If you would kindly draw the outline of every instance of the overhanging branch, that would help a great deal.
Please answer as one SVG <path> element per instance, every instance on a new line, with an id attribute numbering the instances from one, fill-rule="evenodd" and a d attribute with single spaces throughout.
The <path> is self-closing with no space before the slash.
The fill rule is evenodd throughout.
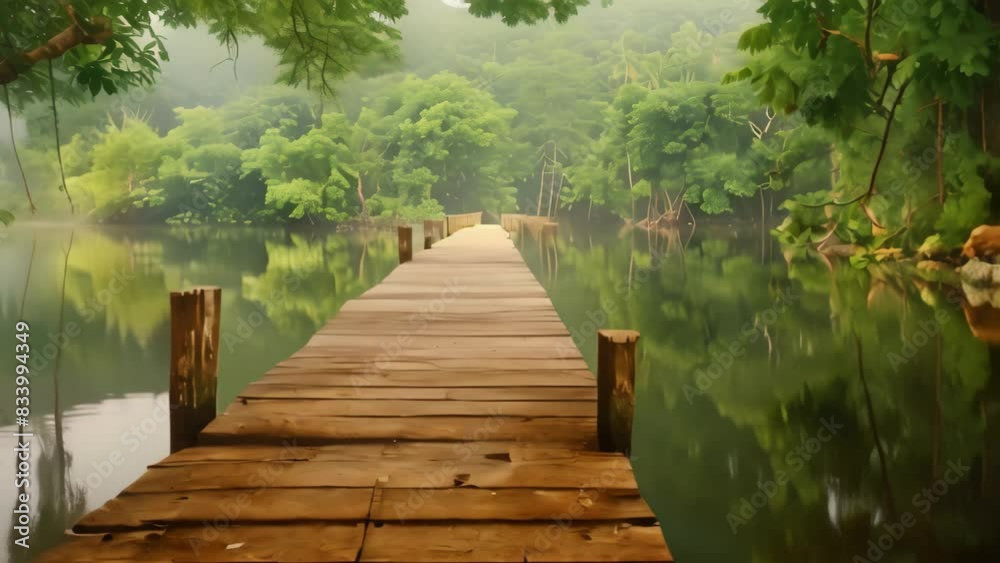
<path id="1" fill-rule="evenodd" d="M 12 83 L 19 77 L 40 61 L 56 59 L 69 50 L 83 44 L 100 44 L 111 38 L 113 31 L 111 20 L 104 16 L 96 16 L 87 20 L 81 21 L 77 19 L 75 11 L 71 5 L 66 6 L 72 22 L 68 27 L 48 40 L 45 44 L 30 51 L 19 53 L 0 61 L 0 85 Z"/>

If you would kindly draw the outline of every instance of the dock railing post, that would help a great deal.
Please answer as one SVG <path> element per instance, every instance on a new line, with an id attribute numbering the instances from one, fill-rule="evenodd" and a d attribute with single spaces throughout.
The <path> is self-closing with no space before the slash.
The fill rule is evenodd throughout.
<path id="1" fill-rule="evenodd" d="M 435 226 L 435 222 L 432 220 L 423 220 L 423 227 L 424 249 L 431 249 L 432 245 L 434 241 L 435 233 L 434 234 Z"/>
<path id="2" fill-rule="evenodd" d="M 635 402 L 635 372 L 636 366 L 635 355 L 639 332 L 630 330 L 598 330 L 597 383 L 597 409 L 598 443 L 601 451 L 627 453 L 631 450 L 631 439 Z"/>
<path id="3" fill-rule="evenodd" d="M 216 408 L 221 302 L 221 289 L 217 287 L 199 287 L 187 292 L 170 292 L 171 329 L 171 356 L 169 390 L 170 414 L 170 453 L 195 445 L 198 435 L 216 416 Z"/>
<path id="4" fill-rule="evenodd" d="M 399 263 L 402 264 L 412 260 L 412 227 L 408 226 L 398 226 L 398 233 Z"/>

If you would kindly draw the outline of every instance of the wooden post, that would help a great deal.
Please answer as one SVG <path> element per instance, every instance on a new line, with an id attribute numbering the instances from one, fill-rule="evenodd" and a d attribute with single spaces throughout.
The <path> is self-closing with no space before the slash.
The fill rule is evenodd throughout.
<path id="1" fill-rule="evenodd" d="M 398 233 L 399 263 L 402 264 L 412 260 L 412 227 L 408 226 L 398 226 Z"/>
<path id="2" fill-rule="evenodd" d="M 221 289 L 217 287 L 199 287 L 187 292 L 170 292 L 171 327 L 171 356 L 169 390 L 171 439 L 169 448 L 172 453 L 194 445 L 198 435 L 216 416 L 216 405 L 221 302 Z"/>
<path id="3" fill-rule="evenodd" d="M 631 450 L 631 438 L 635 401 L 635 353 L 639 335 L 638 331 L 624 330 L 598 330 L 597 386 L 598 395 L 597 408 L 598 441 L 601 451 L 627 453 Z"/>
<path id="4" fill-rule="evenodd" d="M 558 223 L 550 222 L 545 222 L 542 227 L 542 237 L 544 238 L 548 237 L 555 238 L 558 228 Z"/>
<path id="5" fill-rule="evenodd" d="M 432 236 L 430 235 L 426 235 L 425 233 L 424 240 L 424 249 L 427 250 L 432 248 L 432 242 L 433 244 Z"/>
<path id="6" fill-rule="evenodd" d="M 433 241 L 435 234 L 435 220 L 423 220 L 423 228 L 425 240 L 429 236 Z M 428 249 L 429 247 L 424 246 Z"/>

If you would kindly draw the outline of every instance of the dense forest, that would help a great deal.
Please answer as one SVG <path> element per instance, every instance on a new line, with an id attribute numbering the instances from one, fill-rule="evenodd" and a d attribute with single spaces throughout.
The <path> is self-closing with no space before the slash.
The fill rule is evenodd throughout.
<path id="1" fill-rule="evenodd" d="M 864 247 L 954 247 L 996 210 L 996 146 L 997 17 L 981 0 L 819 2 L 725 0 L 686 5 L 640 0 L 588 6 L 587 0 L 473 1 L 468 9 L 451 2 L 355 1 L 331 8 L 290 0 L 274 0 L 229 6 L 148 0 L 48 6 L 8 12 L 0 22 L 9 45 L 0 45 L 0 78 L 10 121 L 10 149 L 0 154 L 0 188 L 5 218 L 73 217 L 102 222 L 233 223 L 323 223 L 375 217 L 414 219 L 478 209 L 620 220 L 643 226 L 689 223 L 714 215 L 785 219 L 776 232 L 785 243 Z M 40 56 L 30 49 L 68 33 L 77 44 Z"/>

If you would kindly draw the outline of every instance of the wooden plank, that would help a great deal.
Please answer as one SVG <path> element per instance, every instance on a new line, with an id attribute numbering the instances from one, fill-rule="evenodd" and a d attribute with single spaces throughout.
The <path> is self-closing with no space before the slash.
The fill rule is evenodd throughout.
<path id="1" fill-rule="evenodd" d="M 487 262 L 473 261 L 473 257 L 467 254 L 459 255 L 453 248 L 443 252 L 433 252 L 437 257 L 432 257 L 430 253 L 424 253 L 416 258 L 414 263 L 404 268 L 399 268 L 389 273 L 379 285 L 402 286 L 401 281 L 416 278 L 422 278 L 421 285 L 454 286 L 457 280 L 460 282 L 468 279 L 472 285 L 495 287 L 506 282 L 508 278 L 487 277 L 480 275 L 484 272 L 502 272 L 515 278 L 518 283 L 527 285 L 534 281 L 533 287 L 540 287 L 535 279 L 520 279 L 533 275 L 531 269 L 525 264 L 499 262 L 495 264 Z M 456 265 L 445 270 L 441 268 L 442 257 L 453 254 Z M 511 254 L 505 253 L 497 253 L 501 260 Z"/>
<path id="2" fill-rule="evenodd" d="M 260 462 L 175 465 L 151 468 L 125 490 L 127 494 L 200 491 L 235 489 L 258 489 L 263 479 L 262 474 L 268 476 L 266 483 L 270 488 L 318 487 L 370 488 L 374 486 L 378 477 L 371 462 L 345 461 L 331 462 Z"/>
<path id="3" fill-rule="evenodd" d="M 549 563 L 571 561 L 579 563 L 597 563 L 614 561 L 643 562 L 672 562 L 673 557 L 668 548 L 659 525 L 603 524 L 600 525 L 572 524 L 567 527 L 559 526 L 558 532 L 550 527 L 546 530 L 545 536 L 552 544 L 540 540 L 527 550 L 526 562 L 531 563 Z"/>
<path id="4" fill-rule="evenodd" d="M 346 386 L 363 387 L 479 387 L 483 388 L 528 387 L 594 387 L 594 376 L 587 370 L 560 370 L 533 372 L 528 371 L 512 372 L 493 371 L 473 372 L 448 372 L 427 370 L 419 371 L 382 371 L 373 366 L 368 370 L 352 370 L 335 373 L 317 368 L 309 370 L 301 368 L 277 368 L 269 372 L 257 383 L 261 385 L 269 384 L 342 387 Z"/>
<path id="5" fill-rule="evenodd" d="M 358 299 L 362 300 L 373 299 L 408 299 L 425 300 L 443 296 L 441 291 L 450 290 L 449 285 L 439 281 L 430 283 L 424 282 L 417 282 L 406 284 L 385 283 L 374 286 L 361 295 Z M 527 280 L 519 284 L 495 283 L 488 285 L 476 285 L 461 288 L 461 295 L 470 297 L 489 296 L 506 298 L 523 297 L 530 297 L 543 298 L 547 296 L 545 290 L 532 280 Z"/>
<path id="6" fill-rule="evenodd" d="M 474 401 L 581 401 L 592 403 L 596 401 L 596 389 L 589 386 L 577 387 L 468 387 L 464 388 L 432 387 L 428 388 L 414 387 L 391 387 L 353 386 L 336 387 L 253 383 L 241 392 L 239 397 L 249 399 L 305 399 L 320 400 L 363 399 L 367 400 L 388 399 Z"/>
<path id="7" fill-rule="evenodd" d="M 357 443 L 315 446 L 305 446 L 293 444 L 271 445 L 238 445 L 204 446 L 189 448 L 173 454 L 153 466 L 158 467 L 173 465 L 234 462 L 269 461 L 353 461 L 366 462 L 385 461 L 428 462 L 441 461 L 483 463 L 508 463 L 529 464 L 557 460 L 561 463 L 575 463 L 579 460 L 616 460 L 621 467 L 628 467 L 628 460 L 620 455 L 580 450 L 579 443 L 525 442 L 484 441 L 480 442 L 411 442 Z"/>
<path id="8" fill-rule="evenodd" d="M 655 516 L 636 490 L 573 489 L 501 489 L 451 488 L 447 489 L 377 489 L 371 511 L 371 520 L 400 522 L 477 520 L 482 521 L 521 521 L 562 519 L 580 521 L 619 520 L 655 522 Z"/>
<path id="9" fill-rule="evenodd" d="M 376 314 L 357 311 L 346 311 L 323 327 L 329 329 L 348 325 L 355 329 L 354 334 L 370 332 L 371 325 L 399 325 L 415 335 L 419 335 L 420 329 L 443 323 L 475 326 L 490 322 L 515 323 L 519 325 L 531 325 L 562 324 L 560 318 L 554 311 L 536 310 L 499 310 L 488 312 L 464 312 L 443 309 L 438 311 L 415 312 L 407 311 L 383 311 Z M 363 331 L 358 325 L 364 325 Z"/>
<path id="10" fill-rule="evenodd" d="M 447 321 L 429 322 L 419 328 L 419 334 L 427 336 L 467 336 L 471 335 L 486 336 L 569 336 L 569 331 L 562 323 L 551 321 L 536 321 L 519 323 L 515 325 L 505 323 L 503 320 L 491 317 L 484 317 L 477 323 L 473 322 L 461 324 Z M 418 332 L 412 323 L 374 320 L 370 320 L 363 333 L 373 336 L 390 336 L 410 334 Z M 358 335 L 358 327 L 339 323 L 325 326 L 318 333 L 325 335 Z"/>
<path id="11" fill-rule="evenodd" d="M 223 521 L 229 526 L 250 524 L 288 522 L 296 524 L 313 521 L 361 521 L 367 518 L 374 489 L 356 488 L 311 488 L 277 489 L 262 486 L 254 489 L 214 491 L 201 491 L 195 495 L 180 493 L 164 493 L 125 495 L 112 499 L 80 520 L 72 529 L 77 533 L 109 532 L 130 529 L 152 529 L 172 525 L 198 525 L 207 522 Z"/>
<path id="12" fill-rule="evenodd" d="M 435 313 L 446 312 L 473 314 L 486 314 L 502 312 L 536 311 L 556 314 L 547 297 L 502 298 L 492 297 L 473 298 L 469 297 L 457 298 L 450 300 L 446 297 L 422 300 L 377 299 L 373 298 L 348 301 L 341 308 L 341 312 L 376 312 L 412 313 L 427 312 Z"/>
<path id="13" fill-rule="evenodd" d="M 439 337 L 415 334 L 408 337 L 407 347 L 416 350 L 428 348 L 446 349 L 451 348 L 479 348 L 486 346 L 497 349 L 548 348 L 575 346 L 571 338 L 563 336 L 551 337 L 531 337 L 519 336 L 491 337 L 461 336 Z M 310 339 L 306 347 L 318 346 L 332 349 L 339 348 L 352 349 L 380 347 L 382 343 L 391 344 L 396 341 L 392 338 L 375 338 L 371 335 L 354 333 L 350 335 L 329 335 L 317 334 Z"/>
<path id="14" fill-rule="evenodd" d="M 578 437 L 596 433 L 596 418 L 573 417 L 530 418 L 511 416 L 421 416 L 394 418 L 378 417 L 344 417 L 276 416 L 264 419 L 257 415 L 237 415 L 223 414 L 215 419 L 203 432 L 199 439 L 199 444 L 238 443 L 264 443 L 292 439 L 305 443 L 318 443 L 336 441 L 431 440 L 442 441 L 491 440 L 518 441 L 545 441 L 566 442 Z"/>
<path id="15" fill-rule="evenodd" d="M 573 561 L 586 563 L 617 562 L 657 562 L 672 561 L 659 527 L 622 524 L 565 524 L 550 521 L 527 523 L 396 524 L 369 525 L 359 562 L 452 563 Z"/>
<path id="16" fill-rule="evenodd" d="M 433 371 L 469 372 L 492 367 L 499 371 L 509 372 L 522 371 L 535 372 L 573 370 L 586 371 L 586 365 L 580 358 L 532 359 L 515 359 L 484 361 L 473 358 L 458 358 L 398 360 L 391 355 L 387 355 L 391 359 L 385 360 L 374 358 L 363 360 L 359 358 L 336 361 L 332 358 L 290 358 L 277 364 L 272 372 L 278 369 L 326 370 L 337 368 L 345 370 L 361 370 L 377 363 L 379 370 L 408 372 Z"/>
<path id="17" fill-rule="evenodd" d="M 265 474 L 268 488 L 324 487 L 367 488 L 377 485 L 384 488 L 451 488 L 459 485 L 486 488 L 525 488 L 578 489 L 582 488 L 637 489 L 631 467 L 616 458 L 577 458 L 565 461 L 551 460 L 535 463 L 511 463 L 501 459 L 489 459 L 472 455 L 472 446 L 466 445 L 469 460 L 412 460 L 404 457 L 379 461 L 328 461 L 218 463 L 153 467 L 125 490 L 129 494 L 257 488 Z"/>
<path id="18" fill-rule="evenodd" d="M 283 416 L 324 417 L 407 417 L 430 416 L 521 416 L 541 418 L 548 417 L 596 417 L 596 405 L 584 402 L 542 401 L 508 401 L 402 400 L 387 399 L 375 400 L 360 400 L 346 399 L 329 401 L 277 400 L 250 400 L 235 402 L 225 411 L 226 415 L 266 417 Z"/>
<path id="19" fill-rule="evenodd" d="M 172 465 L 180 465 L 214 463 L 235 463 L 253 461 L 277 461 L 286 462 L 319 459 L 351 461 L 375 461 L 384 457 L 385 445 L 376 443 L 368 444 L 341 444 L 318 447 L 306 447 L 289 443 L 276 445 L 201 446 L 189 448 L 171 455 L 150 467 L 160 467 Z"/>
<path id="20" fill-rule="evenodd" d="M 489 363 L 482 360 L 515 359 L 521 360 L 526 359 L 544 360 L 553 359 L 580 359 L 578 366 L 587 366 L 582 362 L 582 353 L 571 343 L 560 347 L 543 348 L 539 347 L 505 348 L 490 346 L 488 342 L 482 342 L 479 347 L 438 347 L 416 348 L 409 343 L 401 344 L 388 340 L 366 347 L 334 347 L 309 345 L 290 356 L 290 360 L 317 358 L 334 363 L 369 363 L 383 355 L 399 361 L 412 361 L 432 359 L 456 359 L 479 360 L 483 363 Z"/>
<path id="21" fill-rule="evenodd" d="M 76 536 L 37 559 L 37 563 L 63 563 L 74 561 L 105 562 L 184 563 L 248 563 L 265 561 L 275 563 L 335 563 L 356 561 L 365 533 L 365 524 L 303 524 L 295 526 L 206 526 L 202 524 L 195 527 L 174 527 L 164 530 Z"/>

